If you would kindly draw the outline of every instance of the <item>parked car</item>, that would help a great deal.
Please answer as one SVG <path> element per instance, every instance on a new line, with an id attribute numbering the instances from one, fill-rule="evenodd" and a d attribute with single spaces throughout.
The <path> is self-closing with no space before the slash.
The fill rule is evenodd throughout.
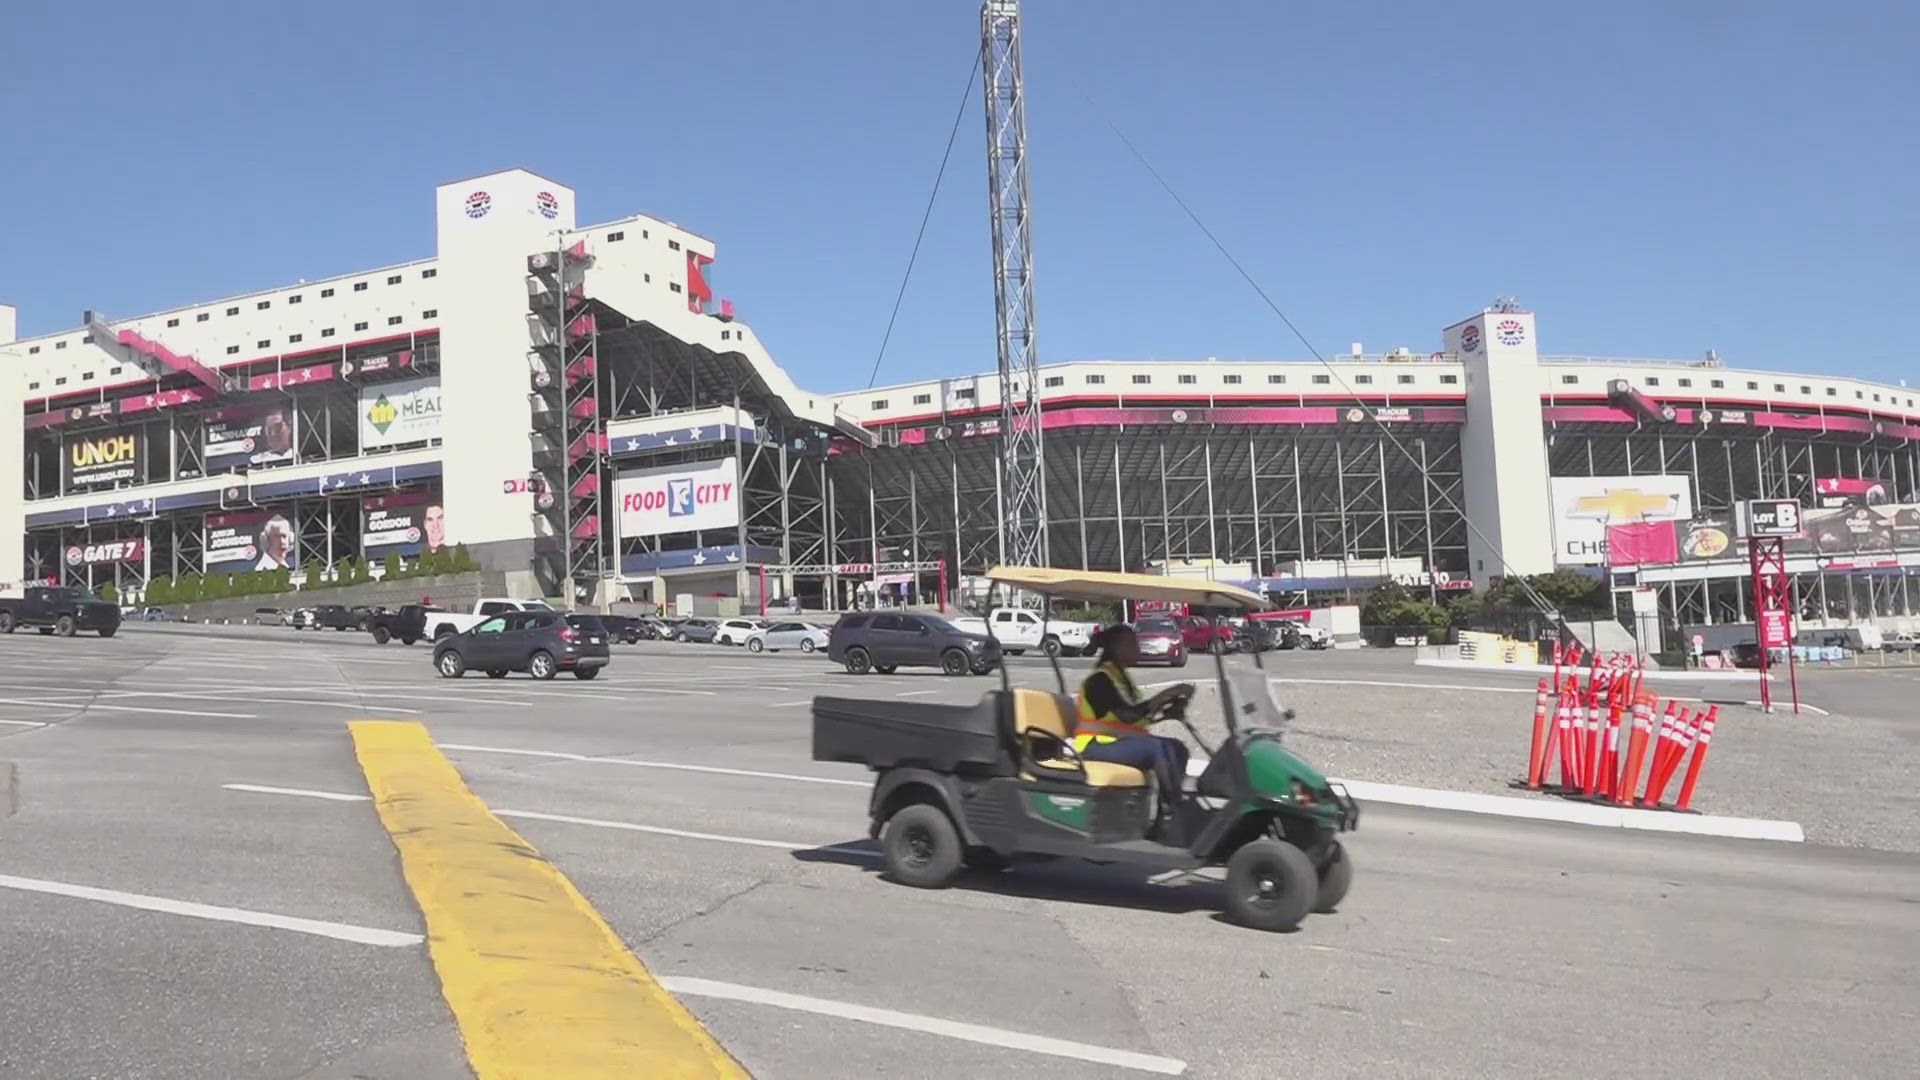
<path id="1" fill-rule="evenodd" d="M 1217 623 L 1205 617 L 1188 615 L 1172 617 L 1174 621 L 1181 627 L 1188 652 L 1235 652 L 1238 644 L 1234 630 L 1224 622 Z"/>
<path id="2" fill-rule="evenodd" d="M 999 644 L 985 635 L 963 631 L 939 616 L 913 613 L 860 612 L 843 615 L 830 632 L 828 658 L 843 664 L 851 674 L 864 674 L 873 670 L 887 675 L 901 666 L 937 667 L 949 675 L 984 674 L 994 669 L 1002 660 Z"/>
<path id="3" fill-rule="evenodd" d="M 635 643 L 643 638 L 637 617 L 618 614 L 606 614 L 599 617 L 607 632 L 610 641 L 617 641 L 628 644 Z"/>
<path id="4" fill-rule="evenodd" d="M 1324 627 L 1316 627 L 1302 621 L 1287 619 L 1285 620 L 1269 620 L 1276 624 L 1281 635 L 1279 648 L 1286 649 L 1302 648 L 1313 650 L 1329 649 L 1333 643 L 1332 633 Z"/>
<path id="5" fill-rule="evenodd" d="M 376 644 L 384 644 L 396 638 L 406 645 L 411 645 L 427 636 L 428 620 L 448 613 L 434 607 L 419 605 L 404 605 L 396 611 L 385 611 L 376 613 L 368 619 L 367 628 Z"/>
<path id="6" fill-rule="evenodd" d="M 343 631 L 361 628 L 362 618 L 345 606 L 336 604 L 322 604 L 310 609 L 311 617 L 307 627 L 318 630 L 329 629 Z"/>
<path id="7" fill-rule="evenodd" d="M 672 636 L 671 628 L 665 620 L 657 617 L 642 617 L 636 620 L 643 640 L 669 640 Z"/>
<path id="8" fill-rule="evenodd" d="M 985 634 L 990 632 L 1008 655 L 1021 655 L 1029 649 L 1037 649 L 1052 655 L 1076 656 L 1090 649 L 1092 634 L 1099 629 L 1095 623 L 1043 618 L 1040 613 L 1023 609 L 1002 607 L 991 610 L 986 618 L 960 618 L 953 620 L 953 625 L 966 632 Z"/>
<path id="9" fill-rule="evenodd" d="M 254 610 L 254 622 L 258 625 L 271 626 L 286 625 L 286 614 L 279 609 L 271 607 L 259 607 Z M 130 618 L 143 617 L 138 615 L 126 615 Z"/>
<path id="10" fill-rule="evenodd" d="M 353 629 L 363 631 L 367 629 L 372 617 L 385 609 L 383 608 L 362 605 L 349 608 L 354 620 Z"/>
<path id="11" fill-rule="evenodd" d="M 1140 648 L 1139 665 L 1162 664 L 1173 667 L 1185 666 L 1188 654 L 1186 636 L 1182 627 L 1172 618 L 1161 617 L 1141 619 L 1133 625 Z"/>
<path id="12" fill-rule="evenodd" d="M 757 631 L 766 628 L 766 620 L 745 617 L 724 620 L 718 624 L 712 640 L 720 645 L 744 645 L 748 637 Z"/>
<path id="13" fill-rule="evenodd" d="M 680 621 L 673 629 L 672 640 L 685 643 L 689 642 L 710 643 L 714 641 L 718 627 L 715 621 L 707 619 L 691 618 Z"/>
<path id="14" fill-rule="evenodd" d="M 553 611 L 551 607 L 541 600 L 518 600 L 500 597 L 482 597 L 474 602 L 470 612 L 459 612 L 436 610 L 437 614 L 429 626 L 429 636 L 437 640 L 446 636 L 472 629 L 492 616 L 512 611 Z"/>
<path id="15" fill-rule="evenodd" d="M 294 609 L 286 614 L 285 625 L 289 626 L 296 630 L 316 628 L 316 609 L 308 607 Z"/>
<path id="16" fill-rule="evenodd" d="M 510 672 L 524 672 L 539 680 L 552 679 L 560 670 L 572 671 L 577 679 L 592 680 L 609 661 L 610 652 L 604 626 L 593 616 L 565 616 L 550 609 L 505 612 L 486 619 L 472 629 L 437 640 L 433 656 L 434 667 L 443 678 L 459 678 L 468 670 L 484 671 L 489 678 L 503 678 Z"/>
<path id="17" fill-rule="evenodd" d="M 744 642 L 750 652 L 777 651 L 784 649 L 796 649 L 809 653 L 829 647 L 831 635 L 827 629 L 795 621 L 776 621 L 750 634 Z"/>
<path id="18" fill-rule="evenodd" d="M 73 587 L 35 586 L 25 589 L 20 597 L 0 599 L 0 633 L 12 633 L 18 626 L 32 626 L 42 634 L 69 637 L 82 630 L 96 631 L 102 637 L 112 637 L 121 625 L 121 610 L 116 604 L 98 599 L 83 589 Z"/>

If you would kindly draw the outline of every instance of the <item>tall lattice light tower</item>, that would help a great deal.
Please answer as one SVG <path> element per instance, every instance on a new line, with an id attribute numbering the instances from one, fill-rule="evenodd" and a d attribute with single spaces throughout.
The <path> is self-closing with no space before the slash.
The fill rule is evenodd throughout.
<path id="1" fill-rule="evenodd" d="M 981 11 L 983 81 L 986 111 L 1001 408 L 1000 560 L 1007 564 L 1041 566 L 1049 564 L 1043 447 L 1039 407 L 1027 148 L 1021 59 L 1020 10 L 1017 0 L 984 0 Z"/>

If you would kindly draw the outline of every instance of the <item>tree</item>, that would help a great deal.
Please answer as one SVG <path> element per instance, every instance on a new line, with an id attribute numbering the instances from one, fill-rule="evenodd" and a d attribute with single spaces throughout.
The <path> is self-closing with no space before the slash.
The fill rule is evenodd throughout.
<path id="1" fill-rule="evenodd" d="M 178 579 L 173 583 L 173 602 L 180 603 L 190 603 L 198 601 L 201 597 L 203 582 L 200 576 L 191 572 Z"/>
<path id="2" fill-rule="evenodd" d="M 1527 578 L 1527 584 L 1547 602 L 1558 609 L 1578 608 L 1592 605 L 1596 594 L 1603 592 L 1603 584 L 1599 578 L 1569 570 L 1558 570 L 1549 573 L 1534 575 Z"/>
<path id="3" fill-rule="evenodd" d="M 200 599 L 205 600 L 214 600 L 225 599 L 230 595 L 231 581 L 230 576 L 226 574 L 212 574 L 204 578 L 201 584 Z"/>
<path id="4" fill-rule="evenodd" d="M 105 582 L 96 591 L 97 598 L 110 603 L 118 603 L 117 589 L 112 582 Z"/>
<path id="5" fill-rule="evenodd" d="M 170 578 L 162 578 L 156 577 L 149 582 L 144 594 L 144 603 L 155 606 L 168 604 L 173 602 L 174 584 Z"/>
<path id="6" fill-rule="evenodd" d="M 397 581 L 403 577 L 399 556 L 393 552 L 389 552 L 382 558 L 382 579 L 388 581 Z"/>
<path id="7" fill-rule="evenodd" d="M 454 571 L 459 572 L 470 572 L 478 570 L 478 565 L 465 544 L 457 544 L 454 550 Z"/>
<path id="8" fill-rule="evenodd" d="M 324 587 L 324 565 L 316 558 L 310 558 L 303 568 L 305 577 L 304 588 L 308 590 L 312 590 Z"/>
<path id="9" fill-rule="evenodd" d="M 286 593 L 292 590 L 291 576 L 292 570 L 287 567 L 281 567 L 272 572 L 272 580 L 270 586 L 270 590 L 275 593 Z"/>

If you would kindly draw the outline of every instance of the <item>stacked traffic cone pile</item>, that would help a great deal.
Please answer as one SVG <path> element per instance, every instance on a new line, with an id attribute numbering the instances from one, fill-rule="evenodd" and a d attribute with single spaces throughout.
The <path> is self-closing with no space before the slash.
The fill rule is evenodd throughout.
<path id="1" fill-rule="evenodd" d="M 1658 698 L 1642 688 L 1645 674 L 1630 655 L 1585 656 L 1578 647 L 1565 654 L 1556 646 L 1554 652 L 1555 675 L 1541 679 L 1537 689 L 1526 787 L 1589 800 L 1645 808 L 1691 812 L 1691 805 L 1718 716 L 1718 705 L 1694 712 L 1668 700 L 1662 712 Z M 1685 770 L 1674 804 L 1664 803 L 1665 794 L 1684 762 Z M 1556 762 L 1559 770 L 1558 783 L 1547 783 Z M 1660 718 L 1657 739 L 1654 733 L 1655 716 Z M 1581 660 L 1588 662 L 1583 678 Z"/>

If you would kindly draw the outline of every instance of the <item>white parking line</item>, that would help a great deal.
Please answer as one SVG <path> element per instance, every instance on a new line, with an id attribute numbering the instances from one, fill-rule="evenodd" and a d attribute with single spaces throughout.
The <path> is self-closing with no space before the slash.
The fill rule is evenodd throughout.
<path id="1" fill-rule="evenodd" d="M 780 702 L 770 703 L 770 707 L 793 707 L 811 705 L 811 699 L 803 699 L 803 700 Z"/>
<path id="2" fill-rule="evenodd" d="M 615 757 L 585 755 L 563 752 L 494 747 L 464 744 L 436 743 L 441 749 L 461 751 L 493 753 L 585 762 L 774 779 L 847 786 L 868 787 L 869 782 L 824 777 L 641 760 Z"/>
<path id="3" fill-rule="evenodd" d="M 878 851 L 864 846 L 809 844 L 693 831 L 603 819 L 511 809 L 490 809 L 497 817 L 546 821 L 584 826 L 791 851 L 824 851 L 875 859 L 880 857 Z M 371 796 L 348 793 L 231 783 L 222 785 L 223 789 L 254 793 L 295 796 L 342 802 L 371 802 Z"/>
<path id="4" fill-rule="evenodd" d="M 49 725 L 43 722 L 0 719 L 0 725 L 20 726 L 29 727 L 44 727 Z"/>
<path id="5" fill-rule="evenodd" d="M 1187 1065 L 1180 1060 L 887 1009 L 686 976 L 661 976 L 658 981 L 672 993 L 751 1003 L 925 1033 L 987 1045 L 1165 1075 L 1184 1075 Z"/>
<path id="6" fill-rule="evenodd" d="M 917 690 L 900 692 L 892 695 L 897 698 L 923 696 L 938 694 L 941 691 L 933 690 Z"/>
<path id="7" fill-rule="evenodd" d="M 69 708 L 83 712 L 96 711 L 114 711 L 162 715 L 241 719 L 258 719 L 257 714 L 247 714 L 197 710 L 152 708 L 107 704 L 99 702 L 51 702 L 22 699 L 0 698 L 0 704 L 34 705 L 56 709 Z"/>
<path id="8" fill-rule="evenodd" d="M 182 916 L 285 930 L 369 945 L 400 947 L 421 944 L 422 935 L 198 903 L 72 884 L 0 874 L 0 887 L 88 900 Z"/>
<path id="9" fill-rule="evenodd" d="M 385 704 L 374 707 L 355 702 L 340 702 L 318 701 L 300 698 L 283 698 L 256 696 L 244 690 L 208 690 L 189 692 L 118 691 L 100 696 L 117 699 L 128 698 L 184 698 L 197 699 L 217 695 L 226 700 L 276 704 L 288 704 L 319 708 L 332 708 L 360 712 L 374 711 L 407 713 L 418 715 L 421 710 Z"/>
<path id="10" fill-rule="evenodd" d="M 356 794 L 238 783 L 222 784 L 223 789 L 256 793 L 298 796 L 328 800 L 352 802 L 371 801 L 371 796 Z"/>

